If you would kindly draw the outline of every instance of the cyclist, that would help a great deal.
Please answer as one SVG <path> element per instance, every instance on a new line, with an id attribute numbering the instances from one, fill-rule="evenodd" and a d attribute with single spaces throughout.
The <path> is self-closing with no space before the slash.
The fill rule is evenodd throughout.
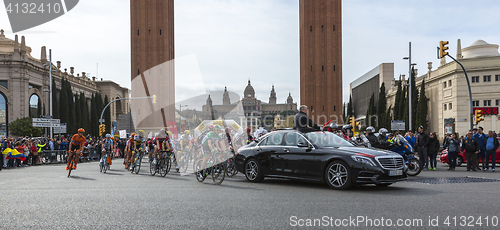
<path id="1" fill-rule="evenodd" d="M 203 139 L 202 144 L 203 160 L 201 165 L 203 169 L 204 168 L 206 167 L 206 164 L 212 155 L 214 153 L 220 149 L 219 142 L 221 139 L 219 133 L 221 129 L 219 125 L 215 125 L 213 131 L 206 134 L 206 135 Z"/>
<path id="2" fill-rule="evenodd" d="M 249 144 L 254 141 L 254 138 L 251 134 L 251 129 L 252 128 L 248 127 L 246 129 L 247 136 L 246 140 L 246 144 Z"/>
<path id="3" fill-rule="evenodd" d="M 169 138 L 170 138 L 168 133 L 165 129 L 161 129 L 158 135 L 155 139 L 156 144 L 155 146 L 154 157 L 150 158 L 153 159 L 153 163 L 156 164 L 156 160 L 159 159 L 157 160 L 161 159 L 162 155 L 160 152 L 161 151 L 170 151 L 172 148 L 171 143 L 170 145 Z"/>
<path id="4" fill-rule="evenodd" d="M 124 161 L 125 165 L 126 165 L 125 168 L 128 169 L 129 169 L 130 163 L 131 163 L 130 160 L 132 153 L 134 138 L 136 134 L 134 133 L 132 133 L 128 141 L 127 142 L 125 150 L 126 154 Z"/>
<path id="5" fill-rule="evenodd" d="M 111 136 L 110 134 L 106 134 L 104 141 L 102 145 L 101 157 L 101 161 L 104 165 L 103 158 L 105 154 L 108 154 L 108 161 L 109 165 L 112 165 L 112 153 L 114 148 L 114 144 L 112 139 L 111 141 Z"/>
<path id="6" fill-rule="evenodd" d="M 78 133 L 73 135 L 69 147 L 69 157 L 68 159 L 73 159 L 73 157 L 78 157 L 83 154 L 83 147 L 86 140 L 84 135 L 85 131 L 83 128 L 79 128 L 81 129 L 78 129 Z M 74 161 L 75 163 L 72 169 L 75 170 L 79 159 L 78 159 Z M 68 160 L 68 164 L 67 165 L 66 170 L 70 170 L 69 169 L 71 162 L 72 161 Z M 73 151 L 77 151 L 76 153 Z"/>
<path id="7" fill-rule="evenodd" d="M 130 158 L 129 160 L 130 164 L 134 163 L 134 159 L 136 154 L 139 153 L 140 155 L 143 150 L 144 152 L 144 145 L 145 141 L 144 137 L 145 133 L 143 130 L 139 130 L 138 135 L 135 135 L 132 144 L 132 154 L 130 154 Z"/>

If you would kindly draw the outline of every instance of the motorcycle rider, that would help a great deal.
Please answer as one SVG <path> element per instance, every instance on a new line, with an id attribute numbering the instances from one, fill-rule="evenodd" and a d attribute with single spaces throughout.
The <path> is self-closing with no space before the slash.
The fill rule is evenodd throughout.
<path id="1" fill-rule="evenodd" d="M 334 122 L 331 123 L 326 127 L 325 128 L 326 131 L 334 133 L 337 131 L 338 127 L 338 125 Z"/>
<path id="2" fill-rule="evenodd" d="M 380 148 L 384 149 L 388 149 L 390 144 L 387 140 L 387 136 L 388 130 L 384 128 L 380 128 L 382 129 L 379 129 L 379 133 L 378 140 L 380 147 Z"/>
<path id="3" fill-rule="evenodd" d="M 348 124 L 349 125 L 344 125 L 342 128 L 342 133 L 344 137 L 346 140 L 351 141 L 351 137 L 353 133 L 352 134 L 352 129 L 353 129 L 352 125 Z"/>
<path id="4" fill-rule="evenodd" d="M 366 137 L 369 141 L 372 147 L 377 148 L 381 147 L 380 146 L 377 138 L 374 133 L 375 132 L 375 128 L 371 126 L 369 126 L 368 128 L 367 126 L 366 133 L 367 131 Z"/>

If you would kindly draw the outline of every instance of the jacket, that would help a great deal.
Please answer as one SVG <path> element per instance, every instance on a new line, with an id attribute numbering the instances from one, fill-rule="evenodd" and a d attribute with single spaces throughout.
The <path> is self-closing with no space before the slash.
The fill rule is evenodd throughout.
<path id="1" fill-rule="evenodd" d="M 485 149 L 483 148 L 485 140 L 489 137 L 485 134 L 483 133 L 481 134 L 477 133 L 473 135 L 473 138 L 477 139 L 479 146 L 479 147 L 481 151 L 485 151 Z"/>
<path id="2" fill-rule="evenodd" d="M 499 147 L 500 144 L 497 138 L 495 137 L 493 137 L 494 148 L 495 152 Z M 483 149 L 486 150 L 487 140 L 491 137 L 487 137 L 484 141 L 483 145 Z"/>
<path id="3" fill-rule="evenodd" d="M 466 138 L 463 139 L 462 144 L 462 150 L 465 150 L 467 152 L 474 152 L 479 151 L 479 145 L 477 139 L 472 137 L 470 139 L 466 137 Z"/>
<path id="4" fill-rule="evenodd" d="M 293 126 L 293 129 L 297 130 L 301 132 L 306 132 L 311 131 L 311 127 L 312 128 L 315 130 L 320 130 L 320 127 L 309 118 L 305 112 L 299 111 L 300 112 L 295 115 Z"/>
<path id="5" fill-rule="evenodd" d="M 385 136 L 379 135 L 377 139 L 378 139 L 379 148 L 385 149 L 389 149 L 388 148 L 390 144 L 387 140 L 387 138 Z"/>
<path id="6" fill-rule="evenodd" d="M 448 152 L 460 152 L 460 140 L 458 139 L 449 139 L 447 143 L 448 143 Z"/>
<path id="7" fill-rule="evenodd" d="M 429 143 L 427 147 L 427 153 L 428 155 L 437 154 L 439 150 L 440 145 L 438 140 L 437 137 L 433 137 L 435 138 L 429 138 Z"/>
<path id="8" fill-rule="evenodd" d="M 419 147 L 423 147 L 427 148 L 427 147 L 429 143 L 430 138 L 428 134 L 424 132 L 420 133 L 419 133 L 417 138 L 417 142 L 416 146 Z"/>
<path id="9" fill-rule="evenodd" d="M 379 142 L 377 138 L 373 133 L 370 133 L 366 135 L 366 137 L 369 141 L 371 146 L 375 148 L 380 148 L 380 146 Z"/>

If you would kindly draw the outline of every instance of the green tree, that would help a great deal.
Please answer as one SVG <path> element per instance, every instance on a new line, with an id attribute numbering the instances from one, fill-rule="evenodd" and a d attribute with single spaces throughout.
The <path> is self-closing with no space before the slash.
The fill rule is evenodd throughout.
<path id="1" fill-rule="evenodd" d="M 349 100 L 349 102 L 347 106 L 347 117 L 355 116 L 353 110 L 352 95 L 350 95 Z"/>
<path id="2" fill-rule="evenodd" d="M 416 122 L 416 127 L 423 126 L 424 128 L 428 128 L 427 113 L 428 111 L 427 98 L 425 94 L 425 80 L 422 80 L 422 82 L 420 92 L 418 105 L 417 109 Z"/>
<path id="3" fill-rule="evenodd" d="M 394 113 L 393 115 L 395 120 L 401 120 L 400 107 L 402 104 L 400 104 L 401 98 L 403 92 L 402 91 L 401 76 L 400 76 L 398 81 L 397 90 L 395 97 L 394 108 Z"/>
<path id="4" fill-rule="evenodd" d="M 41 136 L 42 132 L 42 129 L 37 127 L 33 127 L 32 124 L 32 119 L 29 117 L 25 117 L 20 119 L 19 118 L 9 124 L 9 130 L 12 135 L 17 136 L 29 136 L 36 137 Z"/>
<path id="5" fill-rule="evenodd" d="M 371 116 L 377 113 L 375 111 L 374 94 L 372 94 L 369 101 L 367 113 L 366 118 L 366 126 L 373 126 L 375 123 L 375 118 Z"/>
<path id="6" fill-rule="evenodd" d="M 68 109 L 68 115 L 67 132 L 70 133 L 76 133 L 77 129 L 76 121 L 77 123 L 75 112 L 75 107 L 74 94 L 73 94 L 70 82 L 67 80 L 65 80 L 66 87 L 65 88 L 65 96 L 66 96 L 68 100 L 68 105 L 67 103 Z"/>
<path id="7" fill-rule="evenodd" d="M 79 95 L 77 94 L 74 95 L 75 101 L 75 129 L 82 128 L 82 126 L 81 122 L 83 117 L 82 116 L 82 108 L 80 102 Z"/>
<path id="8" fill-rule="evenodd" d="M 66 94 L 67 90 L 66 87 L 67 87 L 64 76 L 61 79 L 61 89 L 59 95 L 60 95 L 59 102 L 59 114 L 60 122 L 69 125 L 69 117 L 68 98 Z M 69 128 L 68 126 L 66 127 Z"/>
<path id="9" fill-rule="evenodd" d="M 96 95 L 94 94 L 92 94 L 91 103 L 91 108 L 90 110 L 91 114 L 90 127 L 90 131 L 92 136 L 98 136 L 98 126 L 97 107 L 97 102 Z"/>
<path id="10" fill-rule="evenodd" d="M 81 107 L 81 127 L 82 127 L 86 130 L 90 130 L 88 126 L 89 120 L 89 114 L 87 101 L 84 93 L 82 91 L 79 96 L 79 104 Z"/>
<path id="11" fill-rule="evenodd" d="M 52 80 L 52 112 L 53 118 L 57 118 L 56 119 L 60 118 L 59 115 L 59 102 L 57 98 L 59 91 L 56 87 L 55 79 L 53 77 Z"/>
<path id="12" fill-rule="evenodd" d="M 412 95 L 412 109 L 411 107 L 412 115 L 412 130 L 416 130 L 416 123 L 415 121 L 417 112 L 418 104 L 418 90 L 416 86 L 415 77 L 416 79 L 414 68 L 412 67 L 411 81 Z"/>
<path id="13" fill-rule="evenodd" d="M 387 127 L 386 120 L 387 120 L 386 115 L 386 104 L 387 106 L 385 87 L 385 83 L 382 83 L 381 87 L 380 88 L 378 101 L 377 106 L 377 113 L 378 128 L 385 128 Z"/>
<path id="14" fill-rule="evenodd" d="M 105 124 L 106 132 L 106 133 L 110 133 L 111 129 L 111 118 L 110 107 L 108 107 L 104 113 Z M 105 94 L 104 105 L 104 106 L 108 104 L 109 102 L 108 96 L 106 95 Z"/>
<path id="15" fill-rule="evenodd" d="M 398 101 L 399 105 L 399 116 L 398 120 L 405 120 L 405 116 L 407 109 L 407 107 L 405 107 L 407 103 L 407 88 L 405 85 L 402 89 L 400 100 Z"/>

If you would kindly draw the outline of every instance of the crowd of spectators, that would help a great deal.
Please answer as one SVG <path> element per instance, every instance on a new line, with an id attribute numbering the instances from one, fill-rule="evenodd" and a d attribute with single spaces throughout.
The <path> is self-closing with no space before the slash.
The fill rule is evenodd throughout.
<path id="1" fill-rule="evenodd" d="M 44 136 L 40 137 L 20 137 L 16 138 L 0 136 L 1 145 L 0 149 L 2 153 L 8 148 L 17 150 L 20 153 L 27 157 L 24 161 L 18 159 L 7 159 L 7 154 L 2 154 L 0 157 L 0 170 L 5 169 L 40 165 L 46 163 L 65 162 L 67 157 L 67 152 L 69 148 L 70 136 L 65 136 L 54 136 L 54 138 L 49 138 Z M 96 157 L 91 160 L 97 160 L 102 146 L 102 139 L 94 137 L 89 136 L 85 137 L 87 141 L 84 145 L 84 153 L 90 158 Z M 117 140 L 120 157 L 123 157 L 123 151 L 125 146 L 122 140 Z"/>

